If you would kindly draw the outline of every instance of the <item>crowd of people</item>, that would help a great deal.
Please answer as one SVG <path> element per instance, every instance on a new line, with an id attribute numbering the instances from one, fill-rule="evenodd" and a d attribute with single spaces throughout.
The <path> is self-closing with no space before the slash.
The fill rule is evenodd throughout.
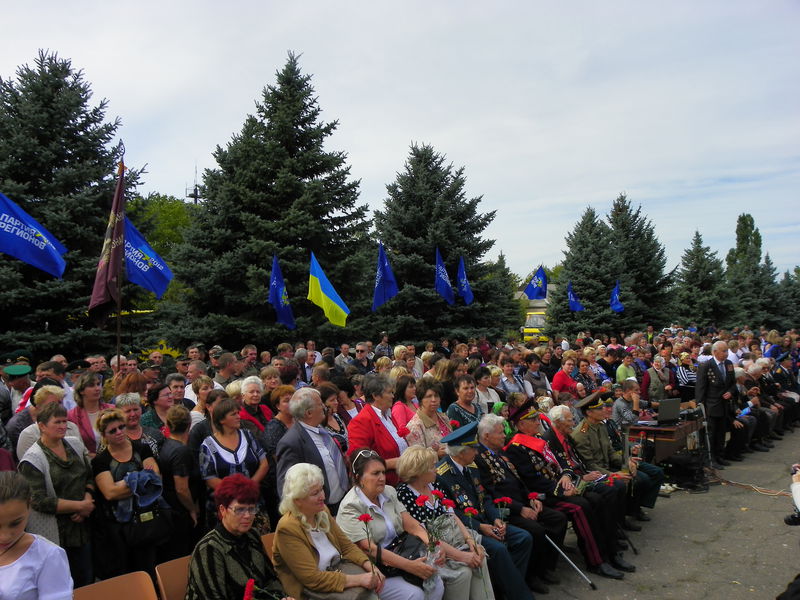
<path id="1" fill-rule="evenodd" d="M 673 489 L 643 443 L 629 443 L 626 428 L 656 416 L 662 402 L 677 398 L 687 410 L 702 404 L 708 426 L 710 468 L 721 469 L 753 452 L 767 452 L 800 422 L 800 335 L 744 330 L 648 329 L 628 336 L 580 334 L 574 339 L 540 340 L 528 345 L 480 340 L 391 345 L 388 337 L 317 350 L 315 342 L 279 344 L 274 353 L 249 344 L 234 352 L 197 343 L 175 358 L 155 350 L 145 357 L 91 355 L 71 361 L 61 353 L 37 364 L 24 350 L 4 355 L 0 401 L 0 544 L 0 597 L 35 598 L 47 588 L 49 598 L 71 598 L 72 588 L 140 569 L 153 575 L 156 564 L 191 554 L 187 598 L 313 598 L 402 600 L 531 598 L 559 584 L 566 525 L 571 522 L 586 569 L 603 577 L 620 580 L 637 569 L 625 556 L 629 531 L 641 531 L 659 497 Z M 268 557 L 261 536 L 275 533 Z"/>

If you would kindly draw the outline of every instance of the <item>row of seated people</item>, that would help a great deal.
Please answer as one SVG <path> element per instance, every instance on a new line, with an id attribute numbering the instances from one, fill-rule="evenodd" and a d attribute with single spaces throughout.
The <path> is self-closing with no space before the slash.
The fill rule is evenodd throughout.
<path id="1" fill-rule="evenodd" d="M 439 450 L 406 443 L 400 456 L 386 457 L 371 444 L 352 446 L 347 461 L 335 444 L 313 441 L 317 460 L 301 460 L 288 432 L 279 444 L 279 463 L 290 457 L 291 467 L 278 470 L 282 520 L 290 508 L 291 472 L 296 465 L 316 462 L 322 479 L 321 498 L 305 501 L 326 507 L 350 539 L 388 571 L 397 566 L 402 574 L 385 578 L 377 573 L 369 585 L 383 597 L 414 597 L 428 584 L 430 594 L 489 593 L 507 597 L 547 592 L 547 585 L 556 583 L 557 550 L 550 542 L 562 546 L 567 520 L 571 520 L 589 570 L 616 579 L 635 568 L 624 560 L 618 526 L 639 529 L 626 515 L 648 520 L 640 506 L 653 507 L 660 483 L 659 475 L 649 477 L 635 457 L 623 468 L 620 454 L 613 451 L 605 422 L 611 406 L 598 393 L 579 405 L 586 418 L 575 432 L 572 411 L 566 406 L 553 407 L 548 419 L 530 402 L 516 410 L 512 417 L 517 431 L 509 442 L 506 437 L 507 421 L 491 413 L 441 438 Z M 40 408 L 37 424 L 42 437 L 34 447 L 43 455 L 23 460 L 19 471 L 33 483 L 35 515 L 57 514 L 57 539 L 64 548 L 76 582 L 91 562 L 90 546 L 108 565 L 124 571 L 151 570 L 157 559 L 184 554 L 187 543 L 198 530 L 196 504 L 182 514 L 156 503 L 163 482 L 171 479 L 164 456 L 180 449 L 174 444 L 162 445 L 158 462 L 147 444 L 128 439 L 125 416 L 117 409 L 103 411 L 96 421 L 103 447 L 90 463 L 66 436 L 66 410 L 57 402 L 49 402 Z M 261 534 L 269 528 L 265 507 L 269 504 L 258 479 L 263 457 L 248 465 L 249 437 L 239 430 L 239 407 L 227 398 L 213 407 L 214 443 L 234 455 L 241 465 L 239 474 L 256 487 L 256 500 L 250 508 L 234 511 L 220 487 L 231 475 L 206 464 L 200 466 L 210 491 L 208 502 L 215 524 L 195 553 L 215 535 L 225 537 L 221 529 L 235 517 L 252 517 L 249 527 Z M 461 524 L 440 539 L 441 558 L 411 561 L 392 551 L 394 539 L 404 530 L 427 542 L 426 526 L 439 511 L 457 515 Z M 311 428 L 322 408 L 318 391 L 302 387 L 289 400 L 289 410 L 299 418 L 295 431 Z M 377 374 L 364 381 L 371 407 L 382 415 L 388 409 L 380 401 L 384 395 L 391 407 L 391 382 Z M 184 407 L 172 407 L 170 438 L 188 440 L 188 416 Z M 232 585 L 231 569 L 204 569 L 207 586 L 209 573 L 218 573 L 224 586 Z M 215 452 L 209 439 L 200 461 L 213 462 Z M 50 452 L 63 463 L 61 475 L 47 470 L 54 462 Z M 396 517 L 381 513 L 387 500 L 395 503 Z M 192 494 L 177 486 L 177 504 Z M 68 500 L 47 489 L 48 479 L 62 495 L 80 499 Z M 491 584 L 476 574 L 488 565 Z M 357 518 L 366 513 L 373 519 L 369 527 Z M 343 489 L 345 495 L 335 498 L 330 495 Z M 376 548 L 389 546 L 378 558 Z M 96 497 L 100 510 L 91 510 Z M 281 578 L 287 593 L 292 587 Z M 409 579 L 422 586 L 408 587 Z M 375 528 L 371 541 L 366 530 Z M 172 512 L 172 524 L 164 517 Z"/>

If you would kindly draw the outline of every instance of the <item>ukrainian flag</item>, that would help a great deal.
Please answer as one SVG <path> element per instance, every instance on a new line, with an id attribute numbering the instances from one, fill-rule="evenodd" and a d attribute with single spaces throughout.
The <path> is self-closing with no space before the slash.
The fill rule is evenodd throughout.
<path id="1" fill-rule="evenodd" d="M 346 327 L 346 319 L 349 314 L 350 310 L 337 293 L 325 275 L 313 252 L 312 251 L 310 270 L 308 299 L 318 306 L 323 309 L 325 315 L 332 324 L 342 327 Z"/>

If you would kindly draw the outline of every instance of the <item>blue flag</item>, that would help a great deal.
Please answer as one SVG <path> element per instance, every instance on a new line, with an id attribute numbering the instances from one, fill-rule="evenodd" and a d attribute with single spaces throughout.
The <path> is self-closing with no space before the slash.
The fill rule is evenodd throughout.
<path id="1" fill-rule="evenodd" d="M 437 246 L 436 251 L 436 261 L 435 284 L 435 289 L 445 300 L 448 304 L 453 305 L 455 302 L 454 292 Z"/>
<path id="2" fill-rule="evenodd" d="M 288 298 L 283 277 L 278 262 L 277 255 L 274 255 L 270 280 L 270 287 L 268 301 L 274 308 L 276 312 L 276 321 L 284 325 L 289 329 L 295 329 L 296 326 L 293 314 Z"/>
<path id="3" fill-rule="evenodd" d="M 62 255 L 68 251 L 45 229 L 19 206 L 0 192 L 0 252 L 7 254 L 61 279 L 66 265 Z"/>
<path id="4" fill-rule="evenodd" d="M 473 302 L 474 296 L 467 278 L 463 256 L 461 256 L 457 275 L 457 282 L 459 295 L 464 299 L 465 304 L 469 305 Z"/>
<path id="5" fill-rule="evenodd" d="M 531 300 L 546 299 L 547 291 L 547 277 L 544 268 L 540 266 L 525 289 L 524 294 Z"/>
<path id="6" fill-rule="evenodd" d="M 567 289 L 569 302 L 569 306 L 570 310 L 575 311 L 582 311 L 586 308 L 581 304 L 580 300 L 573 290 L 571 280 L 568 284 Z"/>
<path id="7" fill-rule="evenodd" d="M 624 311 L 624 306 L 621 302 L 619 297 L 620 289 L 619 280 L 617 280 L 616 284 L 611 293 L 610 300 L 610 306 L 613 311 L 618 313 Z"/>
<path id="8" fill-rule="evenodd" d="M 126 273 L 128 281 L 136 284 L 154 293 L 159 300 L 163 296 L 173 278 L 172 272 L 163 260 L 154 250 L 126 216 L 124 220 L 124 226 Z"/>
<path id="9" fill-rule="evenodd" d="M 398 289 L 396 281 L 384 250 L 383 244 L 379 242 L 379 249 L 372 309 L 373 313 L 382 305 L 398 294 Z"/>

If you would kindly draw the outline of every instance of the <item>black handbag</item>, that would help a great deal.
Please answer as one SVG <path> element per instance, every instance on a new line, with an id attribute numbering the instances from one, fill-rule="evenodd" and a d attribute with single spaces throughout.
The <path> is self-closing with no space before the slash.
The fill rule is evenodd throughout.
<path id="1" fill-rule="evenodd" d="M 126 544 L 131 547 L 152 546 L 158 546 L 168 541 L 173 533 L 173 519 L 171 509 L 166 507 L 159 506 L 158 502 L 144 509 L 137 507 L 130 522 L 121 524 L 121 535 Z"/>
<path id="2" fill-rule="evenodd" d="M 385 549 L 390 551 L 409 560 L 416 560 L 427 555 L 427 549 L 423 540 L 416 536 L 408 533 L 404 531 L 393 540 Z M 382 561 L 382 547 L 378 545 L 376 560 L 378 566 L 386 578 L 398 576 L 402 577 L 407 582 L 419 587 L 423 586 L 423 579 L 402 569 L 386 565 Z"/>

